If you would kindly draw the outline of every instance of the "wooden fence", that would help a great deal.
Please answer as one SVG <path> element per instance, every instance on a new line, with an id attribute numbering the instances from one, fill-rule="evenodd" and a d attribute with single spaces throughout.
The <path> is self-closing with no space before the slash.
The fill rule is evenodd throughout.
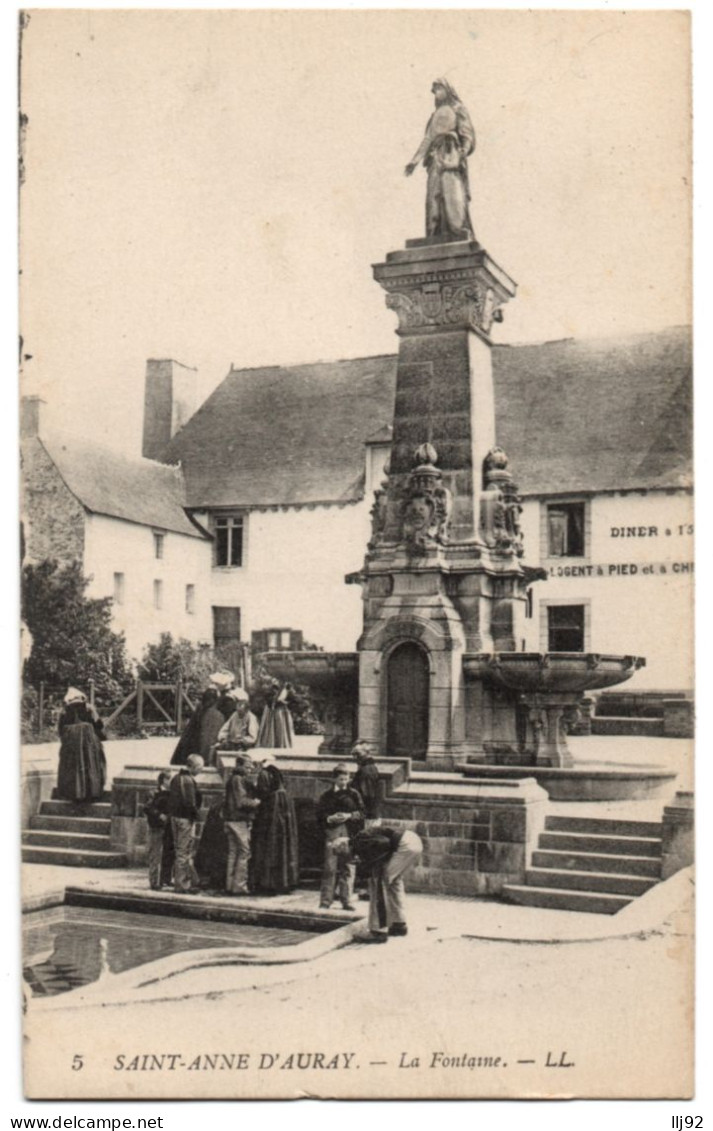
<path id="1" fill-rule="evenodd" d="M 141 730 L 171 726 L 178 733 L 182 730 L 185 706 L 191 711 L 195 708 L 184 688 L 180 679 L 175 683 L 160 683 L 137 680 L 136 686 L 132 691 L 112 713 L 103 720 L 108 727 L 133 704 L 137 728 Z M 167 694 L 170 698 L 166 704 Z"/>
<path id="2" fill-rule="evenodd" d="M 149 730 L 169 727 L 180 733 L 184 723 L 186 707 L 190 712 L 195 708 L 180 679 L 174 683 L 162 683 L 138 680 L 135 687 L 111 713 L 102 717 L 108 728 L 123 714 L 128 711 L 135 715 L 137 730 Z M 53 686 L 41 681 L 37 687 L 37 706 L 34 712 L 33 730 L 40 734 L 52 719 L 51 712 L 57 709 L 58 697 L 67 689 Z M 87 690 L 87 696 L 91 706 L 95 706 L 95 681 L 89 680 Z"/>

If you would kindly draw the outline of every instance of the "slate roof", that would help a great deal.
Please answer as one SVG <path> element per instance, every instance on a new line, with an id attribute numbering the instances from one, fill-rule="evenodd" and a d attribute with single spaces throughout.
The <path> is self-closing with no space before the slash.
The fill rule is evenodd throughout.
<path id="1" fill-rule="evenodd" d="M 68 488 L 88 511 L 196 538 L 206 537 L 188 518 L 183 508 L 185 487 L 180 469 L 142 458 L 131 458 L 80 439 L 55 433 L 43 433 L 40 439 L 29 440 L 24 443 L 41 443 Z"/>
<path id="2" fill-rule="evenodd" d="M 691 330 L 685 326 L 659 332 L 593 340 L 565 340 L 528 345 L 496 346 L 493 352 L 497 439 L 507 452 L 522 495 L 689 486 L 691 482 Z M 234 369 L 167 446 L 163 459 L 183 464 L 189 508 L 352 502 L 364 496 L 364 441 L 382 433 L 392 419 L 396 371 L 396 355 L 246 370 Z"/>
<path id="3" fill-rule="evenodd" d="M 495 348 L 494 358 L 497 441 L 506 449 L 522 493 L 535 495 L 561 492 L 690 487 L 692 483 L 692 343 L 690 327 L 678 327 L 652 334 L 639 334 L 615 339 L 565 340 L 535 345 Z"/>
<path id="4" fill-rule="evenodd" d="M 163 456 L 171 462 L 181 461 L 185 474 L 189 507 L 332 502 L 354 502 L 364 496 L 364 441 L 392 420 L 395 383 L 395 356 L 388 356 L 286 367 L 233 370 L 171 442 Z"/>

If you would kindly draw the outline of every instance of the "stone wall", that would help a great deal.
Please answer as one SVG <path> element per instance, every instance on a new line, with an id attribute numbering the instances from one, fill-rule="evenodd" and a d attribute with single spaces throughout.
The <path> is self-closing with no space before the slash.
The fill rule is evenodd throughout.
<path id="1" fill-rule="evenodd" d="M 665 880 L 680 870 L 690 866 L 694 860 L 695 843 L 694 828 L 694 796 L 692 792 L 678 791 L 670 804 L 664 807 L 662 834 L 662 856 L 661 877 Z"/>
<path id="2" fill-rule="evenodd" d="M 614 736 L 637 736 L 660 737 L 664 735 L 664 720 L 660 718 L 619 717 L 599 716 L 594 715 L 591 722 L 591 734 L 597 736 L 605 735 Z"/>
<path id="3" fill-rule="evenodd" d="M 39 812 L 42 802 L 50 799 L 56 782 L 57 770 L 56 757 L 37 757 L 29 758 L 22 766 L 21 779 L 21 826 L 22 830 L 30 828 L 32 818 Z"/>
<path id="4" fill-rule="evenodd" d="M 146 862 L 147 842 L 147 822 L 142 809 L 155 790 L 158 774 L 167 767 L 163 766 L 128 766 L 112 780 L 111 839 L 112 850 L 126 854 L 130 866 L 141 866 Z M 198 776 L 197 783 L 202 795 L 203 803 L 198 830 L 199 837 L 203 822 L 211 806 L 222 799 L 224 792 L 223 780 L 217 770 L 209 768 Z"/>
<path id="5" fill-rule="evenodd" d="M 53 462 L 39 439 L 31 438 L 22 443 L 21 450 L 21 510 L 24 529 L 26 561 L 38 562 L 51 557 L 63 565 L 83 560 L 84 546 L 85 510 L 66 486 Z"/>
<path id="6" fill-rule="evenodd" d="M 687 738 L 693 738 L 695 731 L 695 711 L 693 699 L 668 698 L 663 700 L 663 733 L 666 737 Z"/>
<path id="7" fill-rule="evenodd" d="M 420 864 L 409 875 L 410 890 L 448 894 L 473 895 L 498 895 L 505 884 L 523 882 L 530 855 L 544 826 L 547 793 L 531 779 L 514 782 L 473 783 L 472 792 L 461 786 L 447 787 L 434 786 L 432 797 L 391 797 L 386 800 L 383 813 L 384 822 L 393 827 L 413 829 L 423 840 L 424 852 Z"/>

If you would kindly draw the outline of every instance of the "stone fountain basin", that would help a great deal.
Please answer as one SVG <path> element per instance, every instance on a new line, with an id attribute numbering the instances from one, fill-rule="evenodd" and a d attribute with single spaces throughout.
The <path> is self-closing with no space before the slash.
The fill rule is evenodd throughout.
<path id="1" fill-rule="evenodd" d="M 643 657 L 577 653 L 557 653 L 500 652 L 487 654 L 472 654 L 464 656 L 464 671 L 467 678 L 481 680 L 524 693 L 579 693 L 611 687 L 627 680 L 646 663 Z"/>

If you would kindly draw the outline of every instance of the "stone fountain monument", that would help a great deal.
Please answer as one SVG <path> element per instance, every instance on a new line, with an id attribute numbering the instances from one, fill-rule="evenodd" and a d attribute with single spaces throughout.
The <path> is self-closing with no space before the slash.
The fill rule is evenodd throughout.
<path id="1" fill-rule="evenodd" d="M 467 158 L 476 143 L 470 119 L 451 87 L 443 79 L 434 84 L 436 107 L 407 175 L 423 160 L 427 170 L 426 237 L 410 240 L 373 269 L 398 320 L 399 345 L 391 459 L 372 507 L 372 530 L 362 568 L 346 579 L 363 587 L 363 630 L 354 653 L 265 653 L 260 661 L 279 678 L 307 684 L 326 725 L 320 756 L 280 749 L 280 767 L 297 808 L 303 874 L 318 874 L 323 856 L 323 834 L 314 809 L 337 758 L 345 756 L 358 735 L 371 743 L 378 758 L 383 818 L 397 827 L 415 828 L 425 843 L 424 863 L 410 876 L 415 890 L 467 894 L 506 894 L 524 903 L 613 912 L 629 899 L 608 893 L 607 877 L 573 876 L 553 895 L 551 874 L 544 894 L 523 885 L 544 824 L 548 799 L 577 801 L 651 797 L 670 786 L 675 775 L 653 767 L 573 767 L 566 741 L 566 724 L 584 691 L 612 686 L 630 677 L 644 661 L 632 656 L 524 652 L 524 620 L 528 588 L 544 574 L 525 565 L 517 486 L 495 433 L 491 331 L 517 290 L 514 282 L 476 240 L 470 217 Z M 129 766 L 113 781 L 111 846 L 137 864 L 145 853 L 142 807 L 159 767 Z M 218 752 L 218 768 L 208 767 L 199 780 L 206 799 L 219 802 L 234 753 Z M 676 809 L 675 817 L 687 836 L 690 815 Z M 689 853 L 685 843 L 673 862 L 676 868 Z"/>
<path id="2" fill-rule="evenodd" d="M 565 767 L 572 764 L 566 743 L 566 717 L 575 715 L 583 691 L 611 686 L 628 678 L 644 661 L 638 658 L 571 653 L 533 654 L 524 652 L 524 619 L 528 587 L 546 574 L 524 564 L 518 489 L 495 433 L 491 330 L 516 292 L 516 284 L 476 240 L 470 216 L 467 159 L 476 142 L 469 115 L 450 84 L 439 79 L 432 85 L 436 106 L 407 175 L 422 161 L 427 170 L 426 237 L 411 240 L 373 267 L 375 279 L 386 291 L 386 305 L 397 314 L 399 342 L 391 460 L 373 505 L 371 535 L 362 570 L 346 579 L 362 584 L 364 625 L 356 654 L 264 657 L 268 665 L 281 675 L 308 681 L 319 693 L 327 715 L 326 753 L 343 753 L 358 733 L 382 755 L 424 760 L 429 768 L 449 770 L 464 762 Z"/>

